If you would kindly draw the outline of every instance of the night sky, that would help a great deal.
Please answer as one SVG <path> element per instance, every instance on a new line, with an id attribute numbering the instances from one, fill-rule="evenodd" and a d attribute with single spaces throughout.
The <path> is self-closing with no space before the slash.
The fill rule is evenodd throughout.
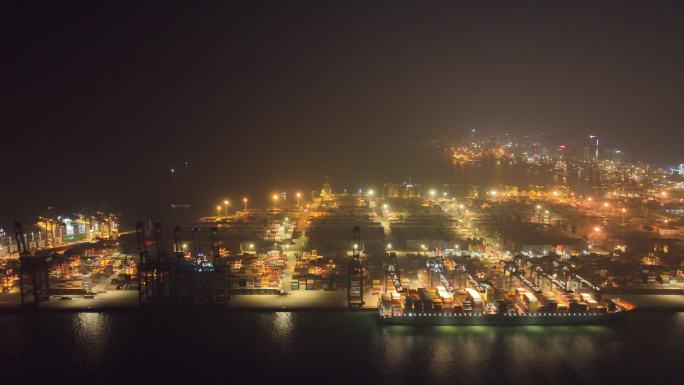
<path id="1" fill-rule="evenodd" d="M 416 142 L 458 137 L 474 126 L 485 133 L 544 133 L 562 140 L 596 134 L 636 158 L 659 163 L 684 163 L 684 1 L 586 2 L 456 2 L 286 1 L 201 4 L 197 2 L 7 1 L 0 8 L 2 52 L 0 77 L 2 133 L 0 155 L 3 164 L 0 221 L 28 220 L 52 204 L 60 214 L 106 206 L 123 213 L 128 222 L 158 214 L 161 194 L 168 194 L 170 167 L 183 171 L 182 185 L 198 213 L 208 213 L 225 195 L 236 201 L 246 193 L 256 202 L 281 189 L 309 191 L 328 175 L 338 185 L 354 186 L 403 176 L 430 175 L 415 158 Z"/>

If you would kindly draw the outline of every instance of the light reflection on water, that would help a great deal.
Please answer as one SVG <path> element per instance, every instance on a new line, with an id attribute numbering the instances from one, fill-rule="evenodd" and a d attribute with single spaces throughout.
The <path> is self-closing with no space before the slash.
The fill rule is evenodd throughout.
<path id="1" fill-rule="evenodd" d="M 76 345 L 80 348 L 84 350 L 85 356 L 89 359 L 95 359 L 102 354 L 105 349 L 110 334 L 108 328 L 109 326 L 106 314 L 91 312 L 85 312 L 83 313 L 78 313 L 74 315 L 72 324 Z"/>
<path id="2" fill-rule="evenodd" d="M 521 188 L 527 188 L 531 185 L 564 185 L 580 192 L 588 191 L 590 184 L 586 181 L 579 179 L 575 173 L 570 172 L 567 177 L 558 175 L 553 170 L 530 165 L 520 164 L 497 163 L 489 161 L 470 163 L 456 163 L 451 165 L 448 178 L 449 183 L 459 185 L 473 185 L 480 186 L 480 191 L 487 191 L 492 188 L 497 188 L 503 186 L 515 186 Z"/>
<path id="3" fill-rule="evenodd" d="M 438 326 L 434 327 L 390 326 L 381 329 L 392 354 L 385 354 L 386 370 L 391 371 L 400 370 L 405 364 L 405 356 L 412 356 L 426 368 L 425 377 L 432 383 L 442 383 L 447 378 L 467 378 L 469 384 L 490 383 L 495 374 L 516 383 L 534 383 L 539 380 L 553 381 L 559 367 L 571 368 L 574 378 L 582 380 L 583 370 L 591 363 L 600 360 L 600 339 L 616 337 L 610 328 L 605 326 L 531 326 L 509 327 L 477 326 Z M 426 352 L 421 352 L 422 343 Z"/>
<path id="4" fill-rule="evenodd" d="M 318 384 L 325 383 L 361 384 L 366 383 L 415 384 L 419 383 L 470 384 L 504 383 L 527 384 L 555 383 L 568 384 L 591 383 L 613 383 L 616 371 L 637 383 L 679 383 L 670 368 L 679 369 L 679 360 L 684 354 L 684 314 L 637 314 L 623 324 L 608 326 L 522 326 L 518 327 L 458 326 L 419 327 L 378 325 L 374 314 L 347 312 L 202 313 L 169 313 L 160 314 L 140 313 L 42 313 L 0 316 L 0 362 L 4 369 L 25 371 L 27 383 L 51 382 L 53 373 L 60 373 L 60 383 L 82 383 L 86 372 L 88 383 L 126 383 L 141 373 L 151 373 L 165 380 L 215 383 L 239 382 Z M 660 368 L 643 377 L 641 373 L 648 367 Z M 640 366 L 632 365 L 636 356 Z M 32 370 L 37 365 L 45 370 Z"/>

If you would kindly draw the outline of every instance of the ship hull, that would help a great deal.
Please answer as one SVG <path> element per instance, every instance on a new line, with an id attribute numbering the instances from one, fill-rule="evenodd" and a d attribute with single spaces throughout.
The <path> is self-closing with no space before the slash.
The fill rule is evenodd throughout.
<path id="1" fill-rule="evenodd" d="M 394 325 L 461 325 L 465 326 L 472 325 L 506 326 L 527 325 L 564 325 L 587 324 L 599 324 L 614 321 L 624 316 L 625 311 L 621 311 L 615 313 L 588 315 L 526 315 L 522 316 L 486 315 L 474 316 L 476 315 L 459 315 L 455 316 L 443 315 L 431 315 L 392 317 L 384 317 L 379 314 L 379 321 L 381 324 Z"/>

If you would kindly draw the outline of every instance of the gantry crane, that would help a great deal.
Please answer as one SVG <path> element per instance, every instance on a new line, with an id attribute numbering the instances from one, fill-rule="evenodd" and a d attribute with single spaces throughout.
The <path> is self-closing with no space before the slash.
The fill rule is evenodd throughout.
<path id="1" fill-rule="evenodd" d="M 439 253 L 434 257 L 428 258 L 427 262 L 427 266 L 429 270 L 435 273 L 439 276 L 440 282 L 445 288 L 448 292 L 453 293 L 455 290 L 445 275 L 445 270 L 443 256 Z"/>
<path id="2" fill-rule="evenodd" d="M 15 237 L 20 257 L 20 267 L 19 272 L 21 305 L 30 305 L 38 306 L 41 302 L 49 300 L 49 272 L 48 265 L 52 259 L 50 256 L 44 257 L 39 257 L 31 254 L 27 247 L 26 240 L 21 223 L 16 221 L 14 225 Z"/>
<path id="3" fill-rule="evenodd" d="M 396 291 L 400 293 L 404 291 L 401 282 L 401 277 L 400 272 L 397 261 L 397 256 L 395 252 L 389 252 L 389 262 L 386 270 L 388 275 L 392 281 L 393 284 Z"/>
<path id="4" fill-rule="evenodd" d="M 356 226 L 353 230 L 353 251 L 352 258 L 349 265 L 348 272 L 348 285 L 347 292 L 348 304 L 349 306 L 360 307 L 364 305 L 364 301 L 363 297 L 364 291 L 364 282 L 363 267 L 360 258 L 361 254 L 360 231 L 360 227 Z"/>

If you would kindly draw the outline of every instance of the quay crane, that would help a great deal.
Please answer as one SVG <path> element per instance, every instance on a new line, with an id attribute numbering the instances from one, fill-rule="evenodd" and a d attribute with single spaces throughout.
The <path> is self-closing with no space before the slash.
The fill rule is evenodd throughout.
<path id="1" fill-rule="evenodd" d="M 465 264 L 459 264 L 457 265 L 460 271 L 465 274 L 466 279 L 477 291 L 481 293 L 485 293 L 486 289 L 482 286 L 480 282 L 473 277 L 467 265 Z"/>
<path id="2" fill-rule="evenodd" d="M 21 305 L 32 304 L 37 307 L 43 301 L 49 301 L 49 273 L 48 264 L 52 261 L 52 257 L 39 257 L 31 254 L 28 248 L 22 226 L 20 222 L 14 222 L 15 237 L 20 257 L 20 265 L 19 272 Z"/>
<path id="3" fill-rule="evenodd" d="M 164 304 L 204 302 L 212 304 L 217 302 L 225 304 L 230 298 L 228 271 L 228 267 L 224 260 L 219 256 L 217 229 L 212 227 L 211 233 L 212 255 L 211 260 L 207 260 L 200 243 L 200 231 L 198 227 L 193 228 L 192 239 L 191 260 L 186 260 L 184 248 L 181 239 L 181 230 L 177 225 L 173 230 L 173 253 L 167 253 L 164 247 L 161 224 L 156 222 L 153 229 L 155 244 L 154 255 L 148 249 L 144 225 L 139 221 L 136 226 L 137 241 L 139 253 L 138 278 L 139 298 L 141 304 L 144 299 L 152 303 Z"/>
<path id="4" fill-rule="evenodd" d="M 229 300 L 231 296 L 229 288 L 229 281 L 228 277 L 229 273 L 227 258 L 222 258 L 220 254 L 218 235 L 218 227 L 212 227 L 211 230 L 212 256 L 212 265 L 213 269 L 212 274 L 212 294 L 210 299 L 212 302 L 215 298 L 220 302 L 225 303 Z"/>
<path id="5" fill-rule="evenodd" d="M 485 293 L 486 291 L 487 290 L 483 287 L 482 287 L 481 283 L 474 278 L 470 273 L 467 273 L 467 278 L 470 283 L 475 289 L 481 293 Z"/>
<path id="6" fill-rule="evenodd" d="M 438 254 L 435 258 L 428 258 L 427 263 L 428 268 L 439 276 L 440 282 L 447 291 L 451 293 L 455 292 L 455 290 L 449 281 L 444 274 L 445 270 L 443 256 Z M 469 274 L 467 275 L 472 278 Z"/>
<path id="7" fill-rule="evenodd" d="M 397 256 L 395 252 L 390 252 L 389 255 L 390 261 L 387 266 L 387 273 L 392 281 L 393 284 L 396 291 L 400 293 L 404 292 L 404 289 L 401 283 L 401 277 L 397 261 Z"/>
<path id="8" fill-rule="evenodd" d="M 548 256 L 548 260 L 541 263 L 535 264 L 534 268 L 537 273 L 548 280 L 562 290 L 568 293 L 573 293 L 577 291 L 571 287 L 570 282 L 571 277 L 587 286 L 594 291 L 598 293 L 600 292 L 600 288 L 586 279 L 577 274 L 573 269 L 570 262 L 553 253 Z M 556 277 L 559 272 L 566 277 L 566 281 L 561 281 Z M 555 274 L 550 274 L 547 270 L 550 269 Z M 554 264 L 558 262 L 558 267 Z"/>
<path id="9" fill-rule="evenodd" d="M 539 266 L 536 266 L 536 272 L 546 279 L 554 285 L 564 291 L 568 293 L 574 292 L 570 289 L 569 289 L 567 285 L 559 280 L 554 276 L 545 271 L 543 267 L 541 265 L 537 265 Z"/>
<path id="10" fill-rule="evenodd" d="M 156 222 L 154 224 L 154 238 L 156 255 L 156 259 L 161 263 L 164 259 L 164 254 L 165 254 L 163 242 L 163 238 L 161 224 L 162 223 Z"/>
<path id="11" fill-rule="evenodd" d="M 148 250 L 144 227 L 141 221 L 136 224 L 136 236 L 139 254 L 138 274 L 139 302 L 142 302 L 143 297 L 149 300 L 160 300 L 164 298 L 165 290 L 164 291 L 165 279 L 169 277 L 164 271 L 162 260 L 164 252 L 161 236 L 161 224 L 155 223 L 154 227 L 155 249 L 155 256 Z"/>
<path id="12" fill-rule="evenodd" d="M 204 253 L 201 249 L 200 240 L 200 230 L 198 227 L 194 227 L 192 231 L 192 255 L 197 265 L 202 265 L 205 259 Z"/>
<path id="13" fill-rule="evenodd" d="M 183 249 L 181 233 L 181 230 L 179 226 L 175 226 L 173 230 L 173 253 L 175 254 L 177 262 L 179 262 L 183 259 L 185 254 Z"/>
<path id="14" fill-rule="evenodd" d="M 353 253 L 351 261 L 348 268 L 348 284 L 347 293 L 348 305 L 351 306 L 360 307 L 364 305 L 363 294 L 363 282 L 364 278 L 363 273 L 363 268 L 360 259 L 361 250 L 360 237 L 360 227 L 356 226 L 353 230 Z"/>
<path id="15" fill-rule="evenodd" d="M 505 271 L 509 272 L 511 280 L 515 277 L 527 287 L 537 294 L 541 294 L 542 292 L 541 288 L 537 285 L 529 280 L 524 274 L 524 270 L 520 268 L 514 263 L 510 261 L 506 261 L 504 267 Z M 513 286 L 512 285 L 512 281 L 509 281 L 509 287 Z"/>
<path id="16" fill-rule="evenodd" d="M 459 261 L 452 256 L 443 256 L 441 255 L 434 259 L 437 261 L 432 261 L 428 260 L 428 266 L 431 270 L 440 274 L 440 281 L 445 288 L 450 292 L 455 292 L 455 288 L 450 284 L 448 280 L 444 275 L 445 270 L 444 263 L 444 258 L 450 258 L 454 263 L 456 272 L 460 275 L 465 278 L 468 283 L 480 293 L 484 293 L 487 291 L 477 279 L 475 279 L 471 273 L 467 262 Z"/>
<path id="17" fill-rule="evenodd" d="M 217 227 L 212 227 L 210 232 L 211 236 L 212 254 L 212 261 L 215 266 L 220 259 L 219 250 L 218 235 L 218 231 Z"/>
<path id="18" fill-rule="evenodd" d="M 574 270 L 574 267 L 571 260 L 567 259 L 559 258 L 559 270 L 567 277 L 571 277 L 585 285 L 597 293 L 600 293 L 600 288 L 591 282 L 577 274 Z M 569 282 L 565 283 L 569 288 L 570 286 Z"/>

